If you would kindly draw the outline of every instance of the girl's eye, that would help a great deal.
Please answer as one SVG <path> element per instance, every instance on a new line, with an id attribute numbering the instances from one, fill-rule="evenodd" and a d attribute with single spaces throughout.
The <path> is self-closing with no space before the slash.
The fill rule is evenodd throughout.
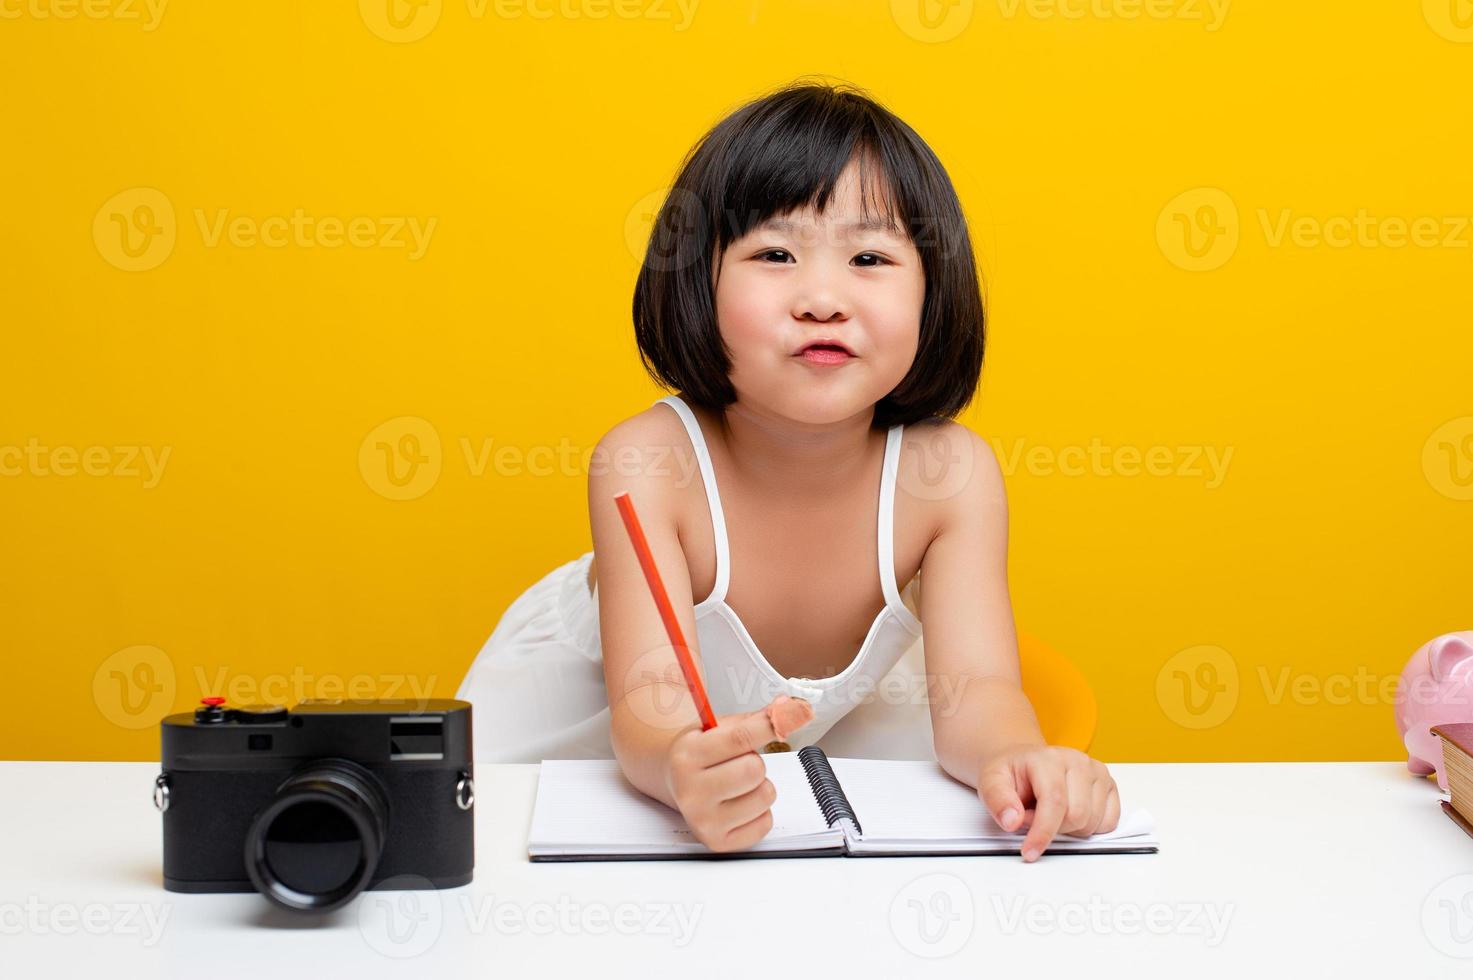
<path id="1" fill-rule="evenodd" d="M 891 264 L 888 260 L 874 253 L 865 252 L 855 257 L 862 268 L 873 268 L 880 265 Z M 783 249 L 770 249 L 758 254 L 758 259 L 765 259 L 775 255 L 779 257 L 779 261 L 785 264 L 787 259 L 792 255 Z"/>

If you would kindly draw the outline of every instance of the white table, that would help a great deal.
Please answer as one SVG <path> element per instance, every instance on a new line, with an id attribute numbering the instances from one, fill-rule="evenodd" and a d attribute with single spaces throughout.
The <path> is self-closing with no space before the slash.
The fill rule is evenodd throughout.
<path id="1" fill-rule="evenodd" d="M 1161 850 L 1157 855 L 1047 855 L 1031 866 L 1014 857 L 834 858 L 531 864 L 524 851 L 538 768 L 530 765 L 481 765 L 477 771 L 477 867 L 473 884 L 447 891 L 369 892 L 338 912 L 317 918 L 278 910 L 257 894 L 181 895 L 161 888 L 161 819 L 149 800 L 156 764 L 0 762 L 0 976 L 15 978 L 79 976 L 356 978 L 394 975 L 507 977 L 808 977 L 946 975 L 973 977 L 1075 976 L 1310 977 L 1473 977 L 1473 843 L 1439 809 L 1437 787 L 1393 763 L 1219 764 L 1119 764 L 1111 766 L 1127 805 L 1148 807 L 1157 819 Z"/>

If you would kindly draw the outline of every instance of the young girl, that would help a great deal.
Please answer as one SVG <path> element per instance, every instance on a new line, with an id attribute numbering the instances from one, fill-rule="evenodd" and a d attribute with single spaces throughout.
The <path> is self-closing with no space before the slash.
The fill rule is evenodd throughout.
<path id="1" fill-rule="evenodd" d="M 634 293 L 635 336 L 647 371 L 674 394 L 615 426 L 600 441 L 589 470 L 589 508 L 594 550 L 548 573 L 510 606 L 472 666 L 457 695 L 474 703 L 476 755 L 495 762 L 614 755 L 633 786 L 681 812 L 698 840 L 717 851 L 749 848 L 770 830 L 775 793 L 760 752 L 812 745 L 853 709 L 885 689 L 881 682 L 924 631 L 925 682 L 936 759 L 953 777 L 977 789 L 981 805 L 1008 831 L 1029 827 L 1020 850 L 1033 861 L 1056 833 L 1089 834 L 1115 828 L 1121 804 L 1106 766 L 1074 749 L 1046 745 L 1023 692 L 1006 577 L 1007 510 L 1000 470 L 987 442 L 951 419 L 973 398 L 982 368 L 984 311 L 973 252 L 959 201 L 938 158 L 909 126 L 852 86 L 791 84 L 728 115 L 695 145 L 658 214 Z M 613 498 L 629 491 L 719 721 L 704 732 Z"/>

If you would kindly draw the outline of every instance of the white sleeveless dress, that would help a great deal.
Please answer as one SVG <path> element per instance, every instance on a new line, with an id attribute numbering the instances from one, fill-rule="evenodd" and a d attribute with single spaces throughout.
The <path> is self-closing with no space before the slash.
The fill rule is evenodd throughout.
<path id="1" fill-rule="evenodd" d="M 894 495 L 903 425 L 888 430 L 880 485 L 877 530 L 878 571 L 885 600 L 852 662 L 842 672 L 827 678 L 786 677 L 765 659 L 735 611 L 725 602 L 731 571 L 727 530 L 710 454 L 695 415 L 679 396 L 660 398 L 679 414 L 698 460 L 716 544 L 716 582 L 711 594 L 694 606 L 700 659 L 713 711 L 718 715 L 758 710 L 782 692 L 811 701 L 815 719 L 787 739 L 794 749 L 817 743 L 831 756 L 877 758 L 934 758 L 922 665 L 921 623 L 906 602 L 915 583 L 902 595 L 895 580 L 893 550 Z M 586 584 L 592 551 L 549 572 L 511 604 L 474 661 L 455 696 L 473 702 L 474 750 L 479 761 L 535 762 L 545 758 L 610 758 L 609 711 L 603 679 L 597 596 Z"/>

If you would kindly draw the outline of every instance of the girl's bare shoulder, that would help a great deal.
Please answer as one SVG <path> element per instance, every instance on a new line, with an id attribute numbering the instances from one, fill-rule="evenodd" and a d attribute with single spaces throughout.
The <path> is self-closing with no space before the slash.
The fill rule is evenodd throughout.
<path id="1" fill-rule="evenodd" d="M 907 426 L 904 431 L 896 478 L 898 496 L 926 514 L 925 523 L 933 534 L 940 532 L 948 522 L 965 514 L 979 503 L 989 501 L 1004 506 L 1002 475 L 994 450 L 988 441 L 965 424 L 949 419 L 935 419 Z"/>
<path id="2" fill-rule="evenodd" d="M 681 419 L 669 405 L 657 403 L 613 425 L 599 440 L 589 461 L 588 478 L 590 517 L 594 526 L 595 557 L 590 564 L 587 580 L 590 591 L 598 580 L 597 561 L 601 522 L 595 518 L 594 507 L 602 508 L 615 493 L 627 490 L 636 501 L 641 522 L 647 530 L 668 521 L 680 534 L 685 507 L 684 492 L 693 480 L 699 481 L 699 466 Z M 621 528 L 614 531 L 616 538 L 623 533 Z"/>
<path id="3" fill-rule="evenodd" d="M 665 483 L 664 477 L 678 477 L 685 473 L 686 459 L 694 464 L 694 455 L 681 418 L 669 405 L 657 403 L 615 424 L 599 439 L 590 462 L 590 476 L 612 469 L 624 476 L 641 478 L 641 482 Z"/>

